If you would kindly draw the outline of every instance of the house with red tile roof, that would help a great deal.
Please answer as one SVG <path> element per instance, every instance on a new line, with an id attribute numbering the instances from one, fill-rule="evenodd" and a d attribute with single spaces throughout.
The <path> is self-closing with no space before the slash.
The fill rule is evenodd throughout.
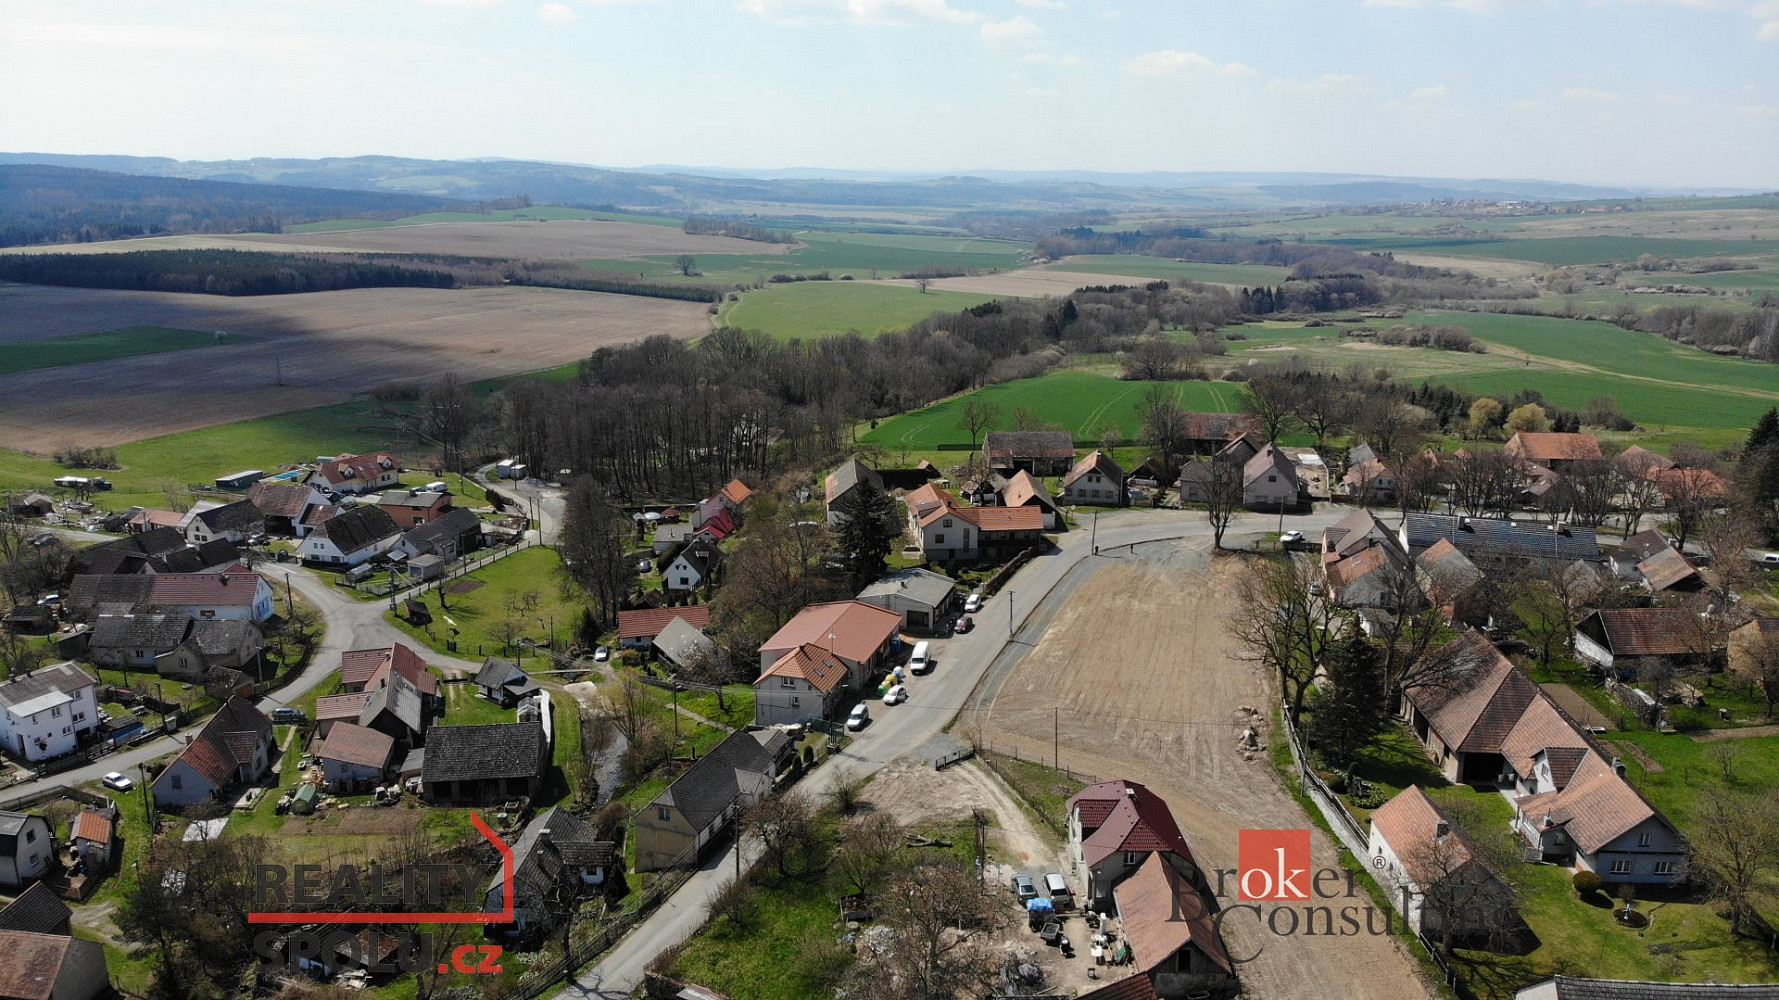
<path id="1" fill-rule="evenodd" d="M 702 528 L 709 521 L 723 511 L 727 511 L 738 525 L 745 505 L 755 492 L 739 479 L 733 479 L 710 497 L 702 501 L 692 516 L 691 523 L 694 529 Z"/>
<path id="2" fill-rule="evenodd" d="M 441 695 L 437 679 L 428 671 L 425 661 L 406 644 L 397 642 L 389 646 L 345 651 L 341 654 L 340 690 L 348 693 L 374 690 L 384 685 L 390 672 L 399 674 L 415 686 L 424 697 L 437 698 Z"/>
<path id="3" fill-rule="evenodd" d="M 150 789 L 157 807 L 171 809 L 207 802 L 221 797 L 239 786 L 258 783 L 270 767 L 274 735 L 269 718 L 244 699 L 232 696 L 198 732 L 188 737 L 188 744 L 154 780 Z"/>
<path id="4" fill-rule="evenodd" d="M 850 689 L 861 690 L 870 678 L 885 669 L 890 652 L 899 640 L 901 614 L 855 600 L 810 605 L 804 608 L 764 643 L 760 650 L 762 673 L 768 671 L 789 653 L 804 645 L 817 647 L 846 665 Z"/>
<path id="5" fill-rule="evenodd" d="M 909 494 L 906 501 L 911 522 L 920 539 L 923 556 L 931 562 L 994 560 L 1011 556 L 1040 542 L 1045 528 L 1044 513 L 1039 506 L 967 507 L 950 493 L 931 483 Z"/>
<path id="6" fill-rule="evenodd" d="M 709 627 L 711 612 L 709 605 L 690 605 L 679 607 L 647 608 L 618 612 L 619 643 L 626 648 L 645 649 L 650 647 L 655 637 L 675 618 L 684 619 L 688 625 L 701 630 Z"/>
<path id="7" fill-rule="evenodd" d="M 813 717 L 831 719 L 844 704 L 852 674 L 849 664 L 821 646 L 807 643 L 790 649 L 766 668 L 754 683 L 756 706 L 755 724 L 763 726 L 800 722 Z"/>
<path id="8" fill-rule="evenodd" d="M 1404 919 L 1416 933 L 1441 938 L 1449 931 L 1455 940 L 1519 924 L 1513 892 L 1498 873 L 1477 857 L 1471 841 L 1418 786 L 1409 786 L 1373 812 L 1370 818 L 1369 849 L 1371 866 L 1392 905 L 1403 912 Z M 1429 897 L 1452 904 L 1426 905 Z"/>
<path id="9" fill-rule="evenodd" d="M 1676 608 L 1627 608 L 1623 609 L 1603 609 L 1582 620 L 1576 627 L 1575 653 L 1584 661 L 1614 674 L 1632 671 L 1641 663 L 1661 658 L 1682 666 L 1702 664 L 1711 658 L 1713 650 L 1696 613 Z"/>
<path id="10" fill-rule="evenodd" d="M 308 484 L 342 493 L 359 494 L 378 491 L 399 484 L 400 462 L 391 454 L 383 451 L 359 455 L 343 454 L 320 464 L 306 480 Z"/>
<path id="11" fill-rule="evenodd" d="M 71 822 L 69 843 L 88 866 L 89 872 L 96 875 L 109 869 L 114 856 L 116 842 L 117 808 L 115 804 L 105 809 L 86 808 L 77 813 Z"/>
<path id="12" fill-rule="evenodd" d="M 1068 846 L 1078 873 L 1084 877 L 1083 906 L 1100 910 L 1111 900 L 1114 887 L 1158 851 L 1179 859 L 1192 882 L 1203 889 L 1203 880 L 1192 854 L 1166 803 L 1141 783 L 1115 779 L 1088 786 L 1068 801 Z"/>
<path id="13" fill-rule="evenodd" d="M 1170 853 L 1156 852 L 1148 854 L 1134 872 L 1115 887 L 1113 895 L 1119 931 L 1129 948 L 1135 970 L 1147 978 L 1156 996 L 1228 998 L 1239 992 L 1234 966 L 1221 938 L 1213 910 L 1204 894 L 1194 884 L 1195 869 Z"/>
<path id="14" fill-rule="evenodd" d="M 332 727 L 316 751 L 317 758 L 321 761 L 325 777 L 330 784 L 347 789 L 382 783 L 395 764 L 396 742 L 390 735 L 349 722 L 343 722 Z"/>
<path id="15" fill-rule="evenodd" d="M 8 958 L 0 964 L 0 996 L 12 1000 L 92 1000 L 113 994 L 102 944 L 65 935 L 6 930 L 0 930 L 0 953 Z"/>
<path id="16" fill-rule="evenodd" d="M 1043 525 L 1046 530 L 1059 531 L 1064 529 L 1063 515 L 1058 503 L 1042 482 L 1027 472 L 1020 470 L 1007 479 L 1005 487 L 1001 491 L 999 506 L 1011 508 L 1020 507 L 1033 507 L 1043 512 Z"/>
<path id="17" fill-rule="evenodd" d="M 1600 461 L 1604 458 L 1595 435 L 1584 433 L 1535 432 L 1518 432 L 1511 437 L 1503 447 L 1504 451 L 1524 461 L 1547 467 L 1559 473 L 1573 464 L 1584 461 Z"/>

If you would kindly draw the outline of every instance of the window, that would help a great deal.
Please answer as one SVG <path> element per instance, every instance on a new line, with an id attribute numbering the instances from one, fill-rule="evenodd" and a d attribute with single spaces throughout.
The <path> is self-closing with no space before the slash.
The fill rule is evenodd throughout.
<path id="1" fill-rule="evenodd" d="M 788 689 L 795 688 L 795 682 L 794 678 L 788 677 L 784 677 L 781 681 L 781 686 Z"/>
<path id="2" fill-rule="evenodd" d="M 1654 874 L 1661 875 L 1671 875 L 1675 873 L 1676 869 L 1676 863 L 1671 861 L 1661 861 L 1654 864 Z"/>
<path id="3" fill-rule="evenodd" d="M 791 701 L 791 707 L 796 708 L 800 707 L 800 697 L 794 695 Z"/>
<path id="4" fill-rule="evenodd" d="M 1631 870 L 1631 863 L 1629 860 L 1622 859 L 1611 861 L 1610 874 L 1628 874 Z"/>
<path id="5" fill-rule="evenodd" d="M 62 716 L 62 710 L 59 706 L 52 708 L 52 718 L 56 718 Z"/>
<path id="6" fill-rule="evenodd" d="M 946 518 L 942 520 L 942 527 L 949 528 L 953 527 L 953 523 L 951 518 Z"/>
<path id="7" fill-rule="evenodd" d="M 1124 863 L 1126 867 L 1135 867 L 1141 864 L 1144 856 L 1142 852 L 1125 852 L 1124 857 Z"/>
<path id="8" fill-rule="evenodd" d="M 935 544 L 940 545 L 944 544 L 945 537 L 943 533 L 939 533 L 935 535 Z"/>
<path id="9" fill-rule="evenodd" d="M 85 712 L 78 712 L 73 713 L 72 718 L 74 722 L 80 722 L 85 720 L 86 716 Z"/>
<path id="10" fill-rule="evenodd" d="M 662 821 L 671 821 L 671 810 L 665 806 L 658 809 L 658 818 Z"/>
<path id="11" fill-rule="evenodd" d="M 178 790 L 182 789 L 182 775 L 176 773 L 171 776 L 171 785 L 173 789 Z"/>
<path id="12" fill-rule="evenodd" d="M 35 841 L 35 830 L 33 829 L 27 828 L 25 834 L 25 839 L 27 843 L 31 843 Z"/>
<path id="13" fill-rule="evenodd" d="M 1651 843 L 1651 833 L 1648 831 L 1642 831 L 1639 835 L 1638 846 L 1643 847 L 1648 847 Z"/>

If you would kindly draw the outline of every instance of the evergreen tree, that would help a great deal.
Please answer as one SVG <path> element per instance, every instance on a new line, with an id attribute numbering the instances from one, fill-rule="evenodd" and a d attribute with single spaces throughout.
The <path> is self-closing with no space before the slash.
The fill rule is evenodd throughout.
<path id="1" fill-rule="evenodd" d="M 855 592 L 882 576 L 893 544 L 901 533 L 893 502 L 886 492 L 868 480 L 861 479 L 852 494 L 841 503 L 839 511 L 844 517 L 837 529 L 837 545 L 847 565 L 850 583 Z"/>
<path id="2" fill-rule="evenodd" d="M 1344 767 L 1383 729 L 1387 712 L 1382 661 L 1377 649 L 1354 628 L 1349 634 L 1333 643 L 1326 655 L 1327 682 L 1313 703 L 1309 734 L 1325 761 L 1330 765 Z"/>
<path id="3" fill-rule="evenodd" d="M 1765 412 L 1752 429 L 1745 448 L 1745 453 L 1752 454 L 1768 444 L 1779 440 L 1779 406 Z"/>

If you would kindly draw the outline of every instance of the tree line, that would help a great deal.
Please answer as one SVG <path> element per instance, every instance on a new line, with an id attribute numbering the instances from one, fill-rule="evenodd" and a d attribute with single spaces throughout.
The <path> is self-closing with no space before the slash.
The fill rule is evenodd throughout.
<path id="1" fill-rule="evenodd" d="M 682 231 L 690 235 L 720 235 L 752 241 L 778 244 L 795 243 L 797 238 L 791 233 L 735 218 L 728 218 L 710 215 L 692 215 L 685 218 Z"/>
<path id="2" fill-rule="evenodd" d="M 287 225 L 337 218 L 389 219 L 439 210 L 474 210 L 474 205 L 453 199 L 401 194 L 129 175 L 105 171 L 32 164 L 0 165 L 0 246 L 97 241 L 176 233 L 280 232 Z"/>
<path id="3" fill-rule="evenodd" d="M 157 250 L 112 254 L 44 254 L 0 256 L 0 280 L 56 286 L 212 294 L 236 296 L 281 294 L 375 287 L 449 288 L 458 286 L 458 276 L 449 268 L 411 266 L 409 257 L 396 257 L 404 264 L 377 257 L 293 254 L 230 250 Z"/>

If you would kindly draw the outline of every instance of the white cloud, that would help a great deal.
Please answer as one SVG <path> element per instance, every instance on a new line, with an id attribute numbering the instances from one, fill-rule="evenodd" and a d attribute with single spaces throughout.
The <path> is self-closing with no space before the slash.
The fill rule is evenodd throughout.
<path id="1" fill-rule="evenodd" d="M 1442 83 L 1415 89 L 1409 93 L 1407 100 L 1386 102 L 1385 111 L 1416 113 L 1426 113 L 1438 110 L 1449 95 L 1449 87 Z"/>
<path id="2" fill-rule="evenodd" d="M 1253 68 L 1238 62 L 1219 64 L 1196 52 L 1166 49 L 1141 54 L 1126 60 L 1123 65 L 1126 72 L 1138 76 L 1158 77 L 1175 75 L 1181 73 L 1212 73 L 1230 76 L 1252 76 L 1257 74 Z"/>
<path id="3" fill-rule="evenodd" d="M 1525 112 L 1537 110 L 1542 107 L 1542 102 L 1532 99 L 1523 99 L 1514 102 L 1511 106 L 1513 110 Z"/>
<path id="4" fill-rule="evenodd" d="M 1779 41 L 1779 20 L 1773 20 L 1763 23 L 1756 35 L 1757 39 L 1764 42 L 1772 42 Z"/>
<path id="5" fill-rule="evenodd" d="M 1061 0 L 1014 0 L 1018 5 L 1030 8 L 1054 10 L 1061 10 L 1066 8 L 1066 3 Z"/>
<path id="6" fill-rule="evenodd" d="M 1560 93 L 1561 98 L 1568 101 L 1586 103 L 1608 103 L 1617 101 L 1621 95 L 1615 92 L 1583 87 L 1572 87 L 1564 90 Z"/>
<path id="7" fill-rule="evenodd" d="M 952 7 L 947 0 L 740 0 L 735 9 L 787 25 L 843 22 L 856 24 L 905 26 L 926 23 L 931 24 L 974 25 L 986 20 L 982 13 Z"/>
<path id="8" fill-rule="evenodd" d="M 1020 15 L 1006 20 L 985 22 L 981 25 L 980 33 L 984 40 L 993 43 L 1028 41 L 1044 36 L 1044 30 L 1028 18 Z"/>
<path id="9" fill-rule="evenodd" d="M 1368 93 L 1372 89 L 1364 76 L 1355 74 L 1344 74 L 1326 73 L 1312 80 L 1301 80 L 1294 78 L 1275 78 L 1269 81 L 1266 89 L 1272 93 L 1308 95 L 1323 95 L 1339 93 L 1356 94 Z"/>
<path id="10" fill-rule="evenodd" d="M 1032 52 L 1021 57 L 1021 62 L 1037 65 L 1052 66 L 1062 68 L 1077 68 L 1085 65 L 1085 61 L 1075 54 L 1065 54 L 1059 55 L 1048 52 Z"/>
<path id="11" fill-rule="evenodd" d="M 1739 105 L 1734 109 L 1736 114 L 1753 117 L 1779 117 L 1779 106 L 1766 104 L 1748 105 Z"/>
<path id="12" fill-rule="evenodd" d="M 1024 92 L 1027 97 L 1047 99 L 1061 96 L 1061 91 L 1053 88 L 1035 88 L 1029 88 Z"/>
<path id="13" fill-rule="evenodd" d="M 537 14 L 540 20 L 547 24 L 556 25 L 564 25 L 576 20 L 577 14 L 573 9 L 562 3 L 546 3 L 539 6 Z"/>

